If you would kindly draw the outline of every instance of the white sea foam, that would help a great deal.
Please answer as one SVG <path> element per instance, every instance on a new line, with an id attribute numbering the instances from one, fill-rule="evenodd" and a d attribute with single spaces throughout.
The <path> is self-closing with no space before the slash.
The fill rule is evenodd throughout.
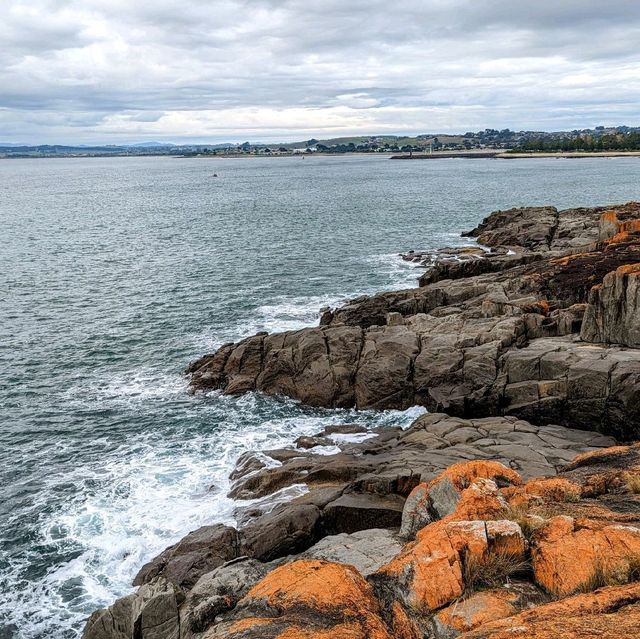
<path id="1" fill-rule="evenodd" d="M 39 526 L 43 545 L 77 553 L 74 558 L 52 570 L 31 590 L 12 593 L 0 606 L 9 623 L 19 623 L 23 637 L 76 636 L 87 615 L 97 607 L 109 605 L 115 598 L 131 592 L 131 579 L 142 565 L 189 532 L 203 525 L 214 523 L 234 524 L 238 503 L 226 497 L 230 486 L 229 475 L 238 456 L 247 450 L 264 450 L 290 445 L 297 436 L 316 434 L 329 424 L 360 423 L 373 427 L 389 424 L 409 425 L 423 409 L 384 412 L 322 411 L 316 415 L 304 415 L 292 401 L 278 402 L 282 412 L 289 410 L 293 415 L 262 419 L 259 424 L 247 425 L 245 420 L 260 413 L 260 404 L 271 401 L 252 394 L 237 399 L 216 395 L 213 400 L 201 400 L 200 410 L 211 410 L 211 419 L 219 421 L 215 431 L 195 435 L 176 432 L 169 441 L 153 431 L 108 452 L 93 464 L 76 468 L 63 478 L 52 476 L 39 494 L 42 501 L 56 491 L 62 480 L 82 488 L 65 504 L 64 509 L 41 516 Z M 123 401 L 116 392 L 119 378 L 129 390 L 129 402 L 143 396 L 157 402 L 159 398 L 138 391 L 137 384 L 146 374 L 132 384 L 116 376 L 100 390 L 86 394 L 83 402 L 98 402 L 102 406 Z M 306 486 L 292 486 L 268 499 L 270 506 L 303 493 Z M 361 441 L 370 434 L 332 435 L 333 441 Z M 9 579 L 17 579 L 25 564 L 18 560 L 10 568 Z M 319 454 L 333 454 L 339 450 L 336 445 L 314 449 Z M 174 385 L 168 382 L 165 391 L 172 397 L 175 393 Z M 263 460 L 272 466 L 279 463 L 265 455 Z"/>
<path id="2" fill-rule="evenodd" d="M 383 284 L 383 288 L 388 290 L 395 289 L 413 288 L 417 286 L 418 279 L 425 269 L 414 263 L 405 260 L 398 254 L 394 253 L 371 256 L 366 260 L 374 268 L 376 273 L 385 277 L 387 281 Z M 369 293 L 377 292 L 379 291 L 369 291 Z"/>
<path id="3" fill-rule="evenodd" d="M 270 303 L 261 305 L 254 310 L 246 321 L 234 326 L 215 331 L 208 330 L 191 336 L 195 352 L 212 352 L 225 343 L 238 341 L 264 331 L 269 333 L 285 331 L 295 331 L 304 328 L 318 325 L 322 308 L 338 306 L 349 299 L 350 295 L 327 295 L 323 296 L 279 296 Z"/>
<path id="4" fill-rule="evenodd" d="M 75 405 L 94 405 L 101 402 L 106 405 L 153 401 L 168 401 L 184 395 L 188 389 L 188 381 L 184 375 L 146 368 L 141 370 L 120 372 L 106 372 L 99 377 L 78 377 L 76 382 L 63 392 L 63 396 Z"/>
<path id="5" fill-rule="evenodd" d="M 184 416 L 184 429 L 166 433 L 150 428 L 114 445 L 111 434 L 92 433 L 88 444 L 103 451 L 94 460 L 71 469 L 64 476 L 50 475 L 32 508 L 39 513 L 38 532 L 43 546 L 74 558 L 55 566 L 29 590 L 14 589 L 0 604 L 0 617 L 19 626 L 21 638 L 77 637 L 89 612 L 131 591 L 131 580 L 142 565 L 192 530 L 211 523 L 234 524 L 239 503 L 226 497 L 230 487 L 229 475 L 238 457 L 244 452 L 291 446 L 297 437 L 315 435 L 329 424 L 360 423 L 371 428 L 387 425 L 407 426 L 424 410 L 416 407 L 403 412 L 307 411 L 291 400 L 270 400 L 251 394 L 232 399 L 213 392 L 210 397 L 187 399 L 187 383 L 182 374 L 147 368 L 134 371 L 101 371 L 100 376 L 78 377 L 61 395 L 71 408 L 83 411 L 117 411 L 137 420 L 159 412 L 163 404 L 179 403 Z M 342 304 L 348 296 L 281 297 L 259 307 L 250 320 L 217 334 L 194 335 L 198 352 L 216 348 L 225 341 L 236 340 L 261 331 L 295 330 L 318 323 L 320 307 Z M 388 276 L 388 287 L 413 286 L 419 270 L 394 254 L 370 258 L 377 272 Z M 339 443 L 363 441 L 375 435 L 369 433 L 335 434 L 329 438 L 335 444 L 313 448 L 316 454 L 330 455 L 339 452 Z M 305 493 L 307 486 L 297 484 L 265 499 L 241 504 L 273 507 L 277 503 Z M 66 483 L 79 488 L 57 509 L 48 509 L 45 502 Z M 19 583 L 30 562 L 28 557 L 11 561 L 6 575 L 9 582 Z M 189 429 L 190 416 L 201 421 L 204 415 L 211 422 L 211 429 Z M 263 463 L 272 468 L 281 463 L 263 454 Z M 56 445 L 61 452 L 67 445 L 63 440 Z M 44 455 L 42 449 L 33 448 L 37 457 Z"/>

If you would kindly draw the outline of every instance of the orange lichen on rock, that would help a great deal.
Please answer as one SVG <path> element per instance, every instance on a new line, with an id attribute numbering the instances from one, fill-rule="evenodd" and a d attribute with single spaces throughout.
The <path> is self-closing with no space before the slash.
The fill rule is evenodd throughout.
<path id="1" fill-rule="evenodd" d="M 506 556 L 518 559 L 523 559 L 527 548 L 527 543 L 520 527 L 517 523 L 509 520 L 496 520 L 485 522 L 486 533 L 489 546 L 489 554 L 500 556 Z"/>
<path id="2" fill-rule="evenodd" d="M 268 636 L 262 620 L 266 613 L 278 613 L 271 621 L 273 628 L 281 628 L 275 636 L 284 639 L 294 637 L 321 637 L 325 639 L 391 639 L 392 635 L 382 618 L 380 607 L 371 587 L 355 568 L 351 566 L 316 560 L 297 560 L 275 569 L 253 587 L 238 605 L 238 609 L 249 612 L 256 612 L 255 618 L 243 620 L 247 625 L 245 632 L 253 628 L 252 623 L 256 622 L 257 634 L 241 635 L 249 637 Z M 232 627 L 225 637 L 231 637 L 240 631 L 237 625 Z M 404 635 L 396 633 L 392 636 L 404 639 L 414 639 L 409 633 Z"/>
<path id="3" fill-rule="evenodd" d="M 603 213 L 600 218 L 599 225 L 599 240 L 605 244 L 614 244 L 619 243 L 628 239 L 630 234 L 640 231 L 640 219 L 633 219 L 620 221 L 615 210 L 611 210 Z"/>
<path id="4" fill-rule="evenodd" d="M 566 479 L 555 477 L 530 480 L 523 488 L 525 493 L 531 495 L 538 496 L 546 501 L 564 502 L 577 500 L 581 494 L 581 486 Z"/>
<path id="5" fill-rule="evenodd" d="M 428 526 L 420 531 L 416 542 L 405 547 L 404 551 L 371 577 L 374 582 L 393 592 L 409 609 L 422 613 L 435 610 L 449 603 L 462 595 L 465 589 L 464 572 L 465 563 L 473 561 L 477 566 L 489 561 L 492 555 L 506 553 L 515 557 L 524 557 L 525 541 L 518 524 L 508 521 L 447 521 L 443 520 Z"/>
<path id="6" fill-rule="evenodd" d="M 568 266 L 572 262 L 583 258 L 590 254 L 583 252 L 573 253 L 573 254 L 562 257 L 551 259 L 550 262 L 552 265 L 556 265 L 564 267 Z"/>
<path id="7" fill-rule="evenodd" d="M 635 449 L 640 449 L 640 444 L 636 444 L 628 446 L 624 445 L 601 448 L 577 455 L 565 468 L 565 471 L 573 470 L 584 466 L 602 463 L 608 464 L 618 459 L 624 458 Z"/>
<path id="8" fill-rule="evenodd" d="M 497 483 L 504 486 L 519 486 L 522 482 L 520 475 L 499 462 L 482 460 L 454 464 L 428 483 L 422 483 L 415 487 L 406 501 L 403 513 L 400 534 L 404 539 L 413 539 L 418 531 L 435 519 L 491 519 L 503 515 L 508 505 L 498 491 Z"/>
<path id="9" fill-rule="evenodd" d="M 448 630 L 450 628 L 458 632 L 466 632 L 486 623 L 514 615 L 517 611 L 515 604 L 518 598 L 516 594 L 505 590 L 494 590 L 474 593 L 469 597 L 456 602 L 445 608 L 435 615 L 436 624 Z"/>
<path id="10" fill-rule="evenodd" d="M 353 601 L 358 605 L 362 604 L 361 590 L 367 586 L 363 578 L 354 568 L 334 563 L 316 560 L 301 560 L 284 565 L 272 571 L 249 591 L 246 598 L 265 599 L 269 605 L 285 609 L 290 606 L 299 604 L 311 605 L 318 610 L 333 608 L 337 602 L 345 603 Z M 327 583 L 331 584 L 331 588 L 327 588 Z"/>
<path id="11" fill-rule="evenodd" d="M 615 272 L 615 275 L 620 277 L 638 274 L 640 274 L 640 264 L 637 263 L 633 264 L 629 264 L 623 265 L 617 268 Z"/>
<path id="12" fill-rule="evenodd" d="M 460 639 L 582 639 L 597 637 L 601 639 L 624 639 L 637 637 L 640 626 L 640 583 L 632 585 L 604 588 L 592 593 L 579 595 L 524 611 L 514 616 L 484 624 L 475 629 L 460 635 Z"/>
<path id="13" fill-rule="evenodd" d="M 227 632 L 229 636 L 258 628 L 259 627 L 272 624 L 274 619 L 270 618 L 251 617 L 253 618 L 241 619 L 234 622 L 230 627 Z"/>
<path id="14" fill-rule="evenodd" d="M 608 210 L 601 214 L 600 220 L 604 222 L 612 222 L 617 224 L 618 222 L 617 212 L 614 210 Z"/>
<path id="15" fill-rule="evenodd" d="M 640 219 L 634 219 L 628 221 L 622 222 L 620 226 L 620 230 L 626 232 L 631 233 L 640 232 Z"/>
<path id="16" fill-rule="evenodd" d="M 276 635 L 275 639 L 368 639 L 374 635 L 367 634 L 361 623 L 342 623 L 328 629 L 319 629 L 300 626 L 293 626 L 289 627 L 279 634 Z"/>
<path id="17" fill-rule="evenodd" d="M 602 522 L 576 521 L 572 517 L 558 516 L 549 520 L 546 525 L 536 531 L 534 544 L 532 550 L 532 561 L 535 581 L 549 592 L 561 597 L 586 589 L 594 589 L 608 583 L 624 583 L 629 577 L 640 559 L 640 529 L 632 526 L 614 525 L 604 526 Z"/>
<path id="18" fill-rule="evenodd" d="M 508 508 L 508 503 L 500 493 L 495 483 L 490 480 L 479 480 L 463 491 L 457 504 L 454 512 L 449 519 L 463 519 L 470 520 L 483 519 L 488 520 L 503 517 Z"/>
<path id="19" fill-rule="evenodd" d="M 392 634 L 393 637 L 401 637 L 405 639 L 422 639 L 423 635 L 418 628 L 415 622 L 411 619 L 398 601 L 394 601 L 391 607 L 391 617 L 390 622 Z"/>
<path id="20" fill-rule="evenodd" d="M 449 479 L 458 490 L 462 490 L 468 487 L 478 479 L 490 479 L 495 481 L 499 484 L 507 484 L 520 485 L 523 481 L 518 473 L 499 462 L 488 460 L 474 460 L 455 464 L 449 467 L 429 483 L 430 488 L 443 479 Z"/>

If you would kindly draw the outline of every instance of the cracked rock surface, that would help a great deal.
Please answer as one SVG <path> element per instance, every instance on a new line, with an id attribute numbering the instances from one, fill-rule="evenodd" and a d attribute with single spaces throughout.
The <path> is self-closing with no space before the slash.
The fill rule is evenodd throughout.
<path id="1" fill-rule="evenodd" d="M 454 264 L 467 265 L 456 269 L 447 255 L 437 258 L 425 276 L 430 282 L 417 288 L 358 298 L 323 315 L 320 327 L 270 335 L 263 333 L 228 346 L 191 364 L 188 370 L 193 390 L 221 389 L 226 393 L 261 392 L 292 397 L 313 406 L 400 409 L 417 405 L 463 417 L 512 414 L 542 424 L 549 422 L 609 433 L 625 440 L 640 436 L 640 351 L 635 348 L 640 342 L 640 289 L 638 285 L 640 250 L 640 204 L 633 203 L 614 207 L 561 211 L 551 208 L 515 209 L 493 213 L 472 234 L 492 250 L 473 254 L 473 270 L 464 259 Z"/>

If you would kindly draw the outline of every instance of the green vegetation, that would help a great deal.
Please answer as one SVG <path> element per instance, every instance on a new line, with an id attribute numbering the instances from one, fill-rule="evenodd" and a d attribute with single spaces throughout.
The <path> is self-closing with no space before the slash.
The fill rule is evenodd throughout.
<path id="1" fill-rule="evenodd" d="M 635 151 L 640 150 L 640 132 L 630 132 L 626 133 L 613 133 L 600 135 L 582 134 L 570 136 L 541 136 L 524 140 L 510 152 L 521 152 L 525 151 L 540 152 L 593 152 L 616 151 Z"/>

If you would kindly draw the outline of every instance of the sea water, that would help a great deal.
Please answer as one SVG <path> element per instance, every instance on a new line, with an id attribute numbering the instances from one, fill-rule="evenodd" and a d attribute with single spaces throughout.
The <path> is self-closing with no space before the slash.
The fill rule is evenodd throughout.
<path id="1" fill-rule="evenodd" d="M 421 410 L 381 413 L 312 409 L 289 400 L 250 394 L 240 397 L 188 394 L 183 371 L 189 361 L 226 343 L 261 331 L 293 330 L 318 323 L 318 310 L 356 295 L 414 285 L 422 270 L 398 257 L 399 252 L 469 243 L 458 236 L 495 209 L 527 205 L 588 206 L 639 199 L 640 158 L 397 161 L 381 156 L 215 159 L 140 158 L 0 160 L 0 638 L 76 638 L 90 612 L 131 591 L 130 581 L 142 564 L 192 529 L 214 522 L 233 523 L 235 504 L 226 497 L 229 473 L 241 452 L 290 445 L 298 435 L 315 433 L 330 423 L 356 422 L 367 426 L 408 425 Z"/>

